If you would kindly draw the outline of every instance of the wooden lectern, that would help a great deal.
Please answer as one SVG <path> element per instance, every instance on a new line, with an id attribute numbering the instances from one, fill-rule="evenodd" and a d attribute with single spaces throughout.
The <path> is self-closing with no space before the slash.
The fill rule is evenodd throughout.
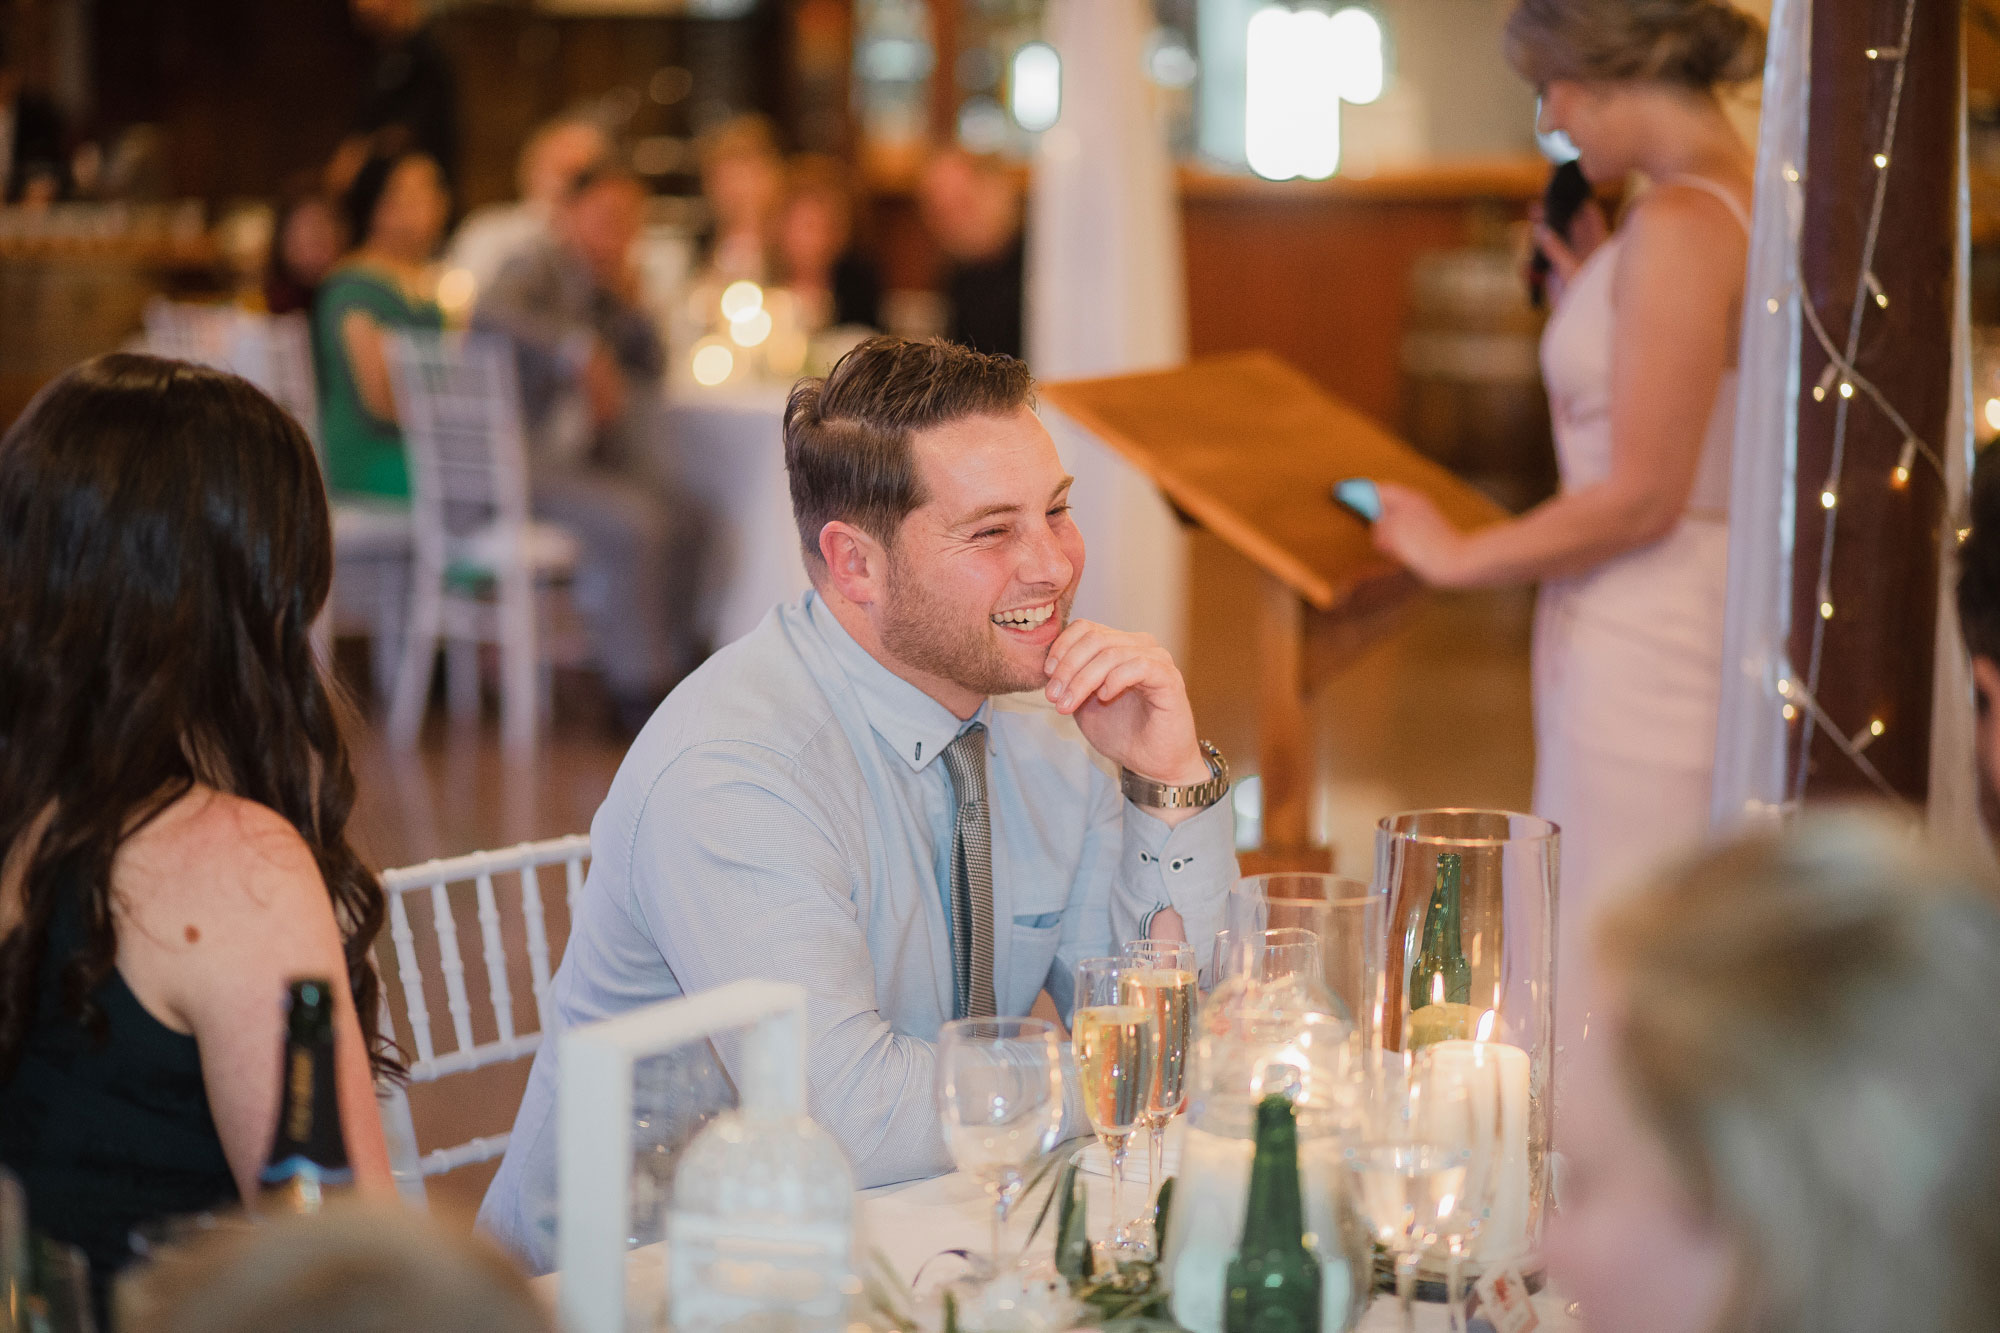
<path id="1" fill-rule="evenodd" d="M 1259 762 L 1263 791 L 1263 848 L 1240 856 L 1245 871 L 1330 869 L 1331 849 L 1311 842 L 1312 743 L 1305 711 L 1310 690 L 1381 635 L 1419 586 L 1413 576 L 1374 550 L 1365 525 L 1330 500 L 1333 484 L 1349 476 L 1395 481 L 1427 493 L 1462 530 L 1504 518 L 1501 508 L 1272 354 L 1259 351 L 1205 357 L 1169 371 L 1042 385 L 1039 394 L 1151 478 L 1174 506 L 1257 565 L 1263 576 L 1259 615 Z"/>

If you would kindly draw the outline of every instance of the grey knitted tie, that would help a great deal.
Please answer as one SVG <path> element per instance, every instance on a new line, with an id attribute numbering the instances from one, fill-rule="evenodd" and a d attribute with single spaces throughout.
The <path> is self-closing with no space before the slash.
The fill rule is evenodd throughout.
<path id="1" fill-rule="evenodd" d="M 975 723 L 967 727 L 942 754 L 957 798 L 951 877 L 954 965 L 959 1018 L 995 1016 L 993 895 L 990 824 L 986 780 L 984 725 Z"/>

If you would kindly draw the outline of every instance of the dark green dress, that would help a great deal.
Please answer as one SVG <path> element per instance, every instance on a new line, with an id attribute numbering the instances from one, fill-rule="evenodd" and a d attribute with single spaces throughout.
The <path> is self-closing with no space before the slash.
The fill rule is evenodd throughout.
<path id="1" fill-rule="evenodd" d="M 360 309 L 386 331 L 409 329 L 442 330 L 443 318 L 439 306 L 431 301 L 411 300 L 390 276 L 367 266 L 350 263 L 338 268 L 319 289 L 314 308 L 316 371 L 320 394 L 321 432 L 329 487 L 332 491 L 408 498 L 409 482 L 400 428 L 372 414 L 360 398 L 341 328 L 349 312 Z"/>

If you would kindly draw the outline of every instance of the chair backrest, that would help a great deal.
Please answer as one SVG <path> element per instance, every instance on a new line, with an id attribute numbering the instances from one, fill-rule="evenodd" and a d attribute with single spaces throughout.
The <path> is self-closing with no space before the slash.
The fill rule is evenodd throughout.
<path id="1" fill-rule="evenodd" d="M 300 311 L 280 316 L 262 315 L 228 306 L 185 303 L 159 298 L 149 303 L 144 314 L 144 349 L 152 354 L 184 360 L 237 374 L 258 387 L 289 412 L 317 445 L 319 440 L 319 415 L 308 319 Z"/>
<path id="2" fill-rule="evenodd" d="M 517 549 L 529 520 L 527 457 L 513 360 L 505 341 L 488 335 L 399 330 L 387 338 L 389 367 L 409 464 L 413 526 L 420 559 L 444 563 L 454 544 L 496 532 Z"/>
<path id="3" fill-rule="evenodd" d="M 545 918 L 541 869 L 561 866 L 565 902 L 572 920 L 590 850 L 588 836 L 570 836 L 424 863 L 383 873 L 395 963 L 395 984 L 408 1025 L 411 1084 L 425 1083 L 531 1055 L 539 1046 L 551 1018 L 548 993 L 554 963 Z M 453 887 L 469 885 L 480 941 L 486 996 L 484 1011 L 476 1015 L 455 913 Z M 422 1154 L 415 1164 L 423 1177 L 496 1157 L 506 1148 L 505 1132 Z M 412 898 L 419 899 L 435 943 L 434 971 L 427 972 L 412 919 Z M 501 878 L 518 878 L 519 929 L 503 920 Z M 531 992 L 533 1028 L 529 1029 L 515 1003 L 515 982 L 526 981 Z M 410 1140 L 406 1100 L 386 1109 L 384 1118 L 399 1122 Z M 445 1020 L 434 1023 L 430 997 L 443 991 Z M 383 1025 L 390 1024 L 386 987 Z M 390 1123 L 391 1142 L 398 1138 L 397 1123 Z"/>

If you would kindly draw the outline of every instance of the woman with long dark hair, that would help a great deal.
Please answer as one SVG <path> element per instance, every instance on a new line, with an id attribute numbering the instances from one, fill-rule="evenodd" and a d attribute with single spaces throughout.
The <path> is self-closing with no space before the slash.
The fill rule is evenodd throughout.
<path id="1" fill-rule="evenodd" d="M 252 1197 L 278 1109 L 285 983 L 298 976 L 330 977 L 335 991 L 337 1095 L 351 1161 L 364 1189 L 391 1186 L 372 1075 L 396 1067 L 374 1024 L 380 990 L 369 952 L 384 916 L 384 891 L 347 842 L 354 783 L 336 709 L 307 637 L 330 588 L 329 511 L 314 450 L 294 420 L 245 380 L 148 356 L 110 355 L 77 367 L 47 389 L 0 441 L 0 1161 L 25 1180 L 32 1226 L 86 1250 L 101 1285 L 125 1258 L 134 1225 Z"/>

